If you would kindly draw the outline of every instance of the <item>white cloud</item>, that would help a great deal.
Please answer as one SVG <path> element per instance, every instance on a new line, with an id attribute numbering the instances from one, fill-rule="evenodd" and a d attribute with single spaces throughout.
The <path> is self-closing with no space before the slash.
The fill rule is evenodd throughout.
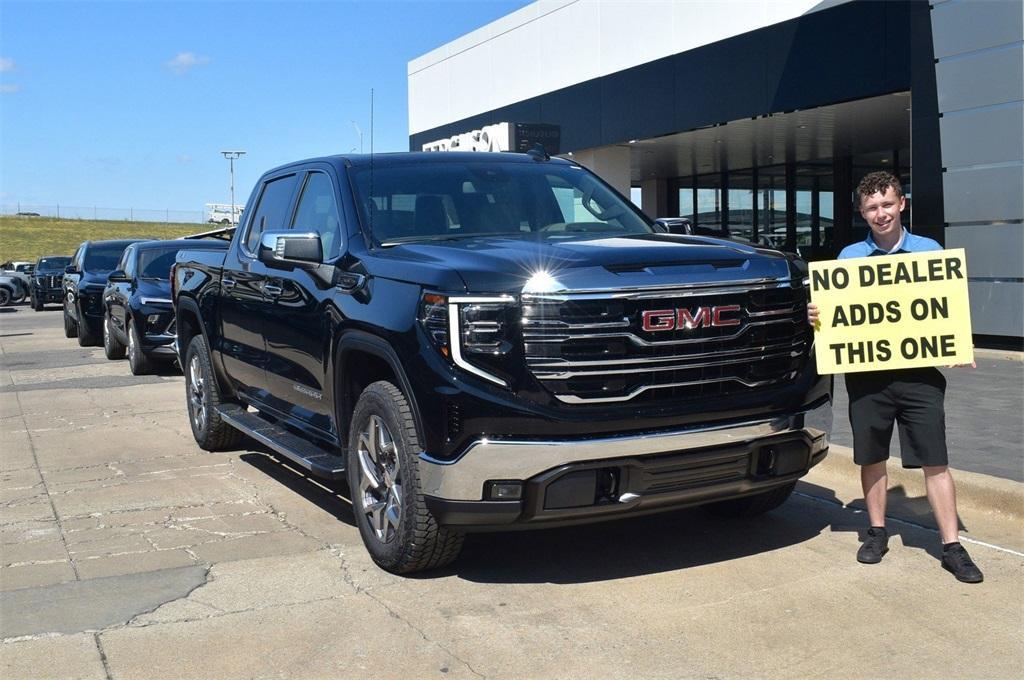
<path id="1" fill-rule="evenodd" d="M 170 69 L 176 74 L 181 75 L 195 67 L 204 65 L 210 63 L 210 58 L 190 52 L 183 52 L 178 54 L 171 60 L 165 62 L 165 66 Z"/>
<path id="2" fill-rule="evenodd" d="M 0 84 L 0 93 L 5 94 L 10 94 L 20 92 L 22 88 L 20 84 Z"/>
<path id="3" fill-rule="evenodd" d="M 13 60 L 9 58 L 4 57 L 0 57 L 0 72 L 10 72 L 15 70 L 15 65 Z"/>

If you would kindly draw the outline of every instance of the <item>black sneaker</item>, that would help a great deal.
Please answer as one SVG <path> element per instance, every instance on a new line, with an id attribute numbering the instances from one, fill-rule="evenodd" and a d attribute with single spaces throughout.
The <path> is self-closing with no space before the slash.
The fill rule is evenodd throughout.
<path id="1" fill-rule="evenodd" d="M 868 529 L 866 538 L 857 553 L 857 558 L 858 562 L 866 564 L 875 564 L 880 562 L 882 558 L 888 551 L 887 543 L 888 537 L 886 530 L 873 527 Z"/>
<path id="2" fill-rule="evenodd" d="M 941 563 L 943 568 L 952 573 L 958 581 L 966 583 L 979 583 L 983 581 L 983 575 L 979 568 L 974 564 L 965 548 L 959 543 L 954 543 L 943 547 L 943 551 Z"/>

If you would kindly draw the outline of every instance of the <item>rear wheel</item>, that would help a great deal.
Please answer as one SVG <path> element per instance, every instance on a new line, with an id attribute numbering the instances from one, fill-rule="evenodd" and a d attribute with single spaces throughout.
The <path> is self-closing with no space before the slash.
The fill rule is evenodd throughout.
<path id="1" fill-rule="evenodd" d="M 124 359 L 126 353 L 125 345 L 118 340 L 114 335 L 112 328 L 112 321 L 108 312 L 104 317 L 103 330 L 103 338 L 104 352 L 107 359 L 114 360 Z"/>
<path id="2" fill-rule="evenodd" d="M 0 306 L 7 306 L 11 304 L 11 295 L 10 291 L 6 288 L 0 286 Z"/>
<path id="3" fill-rule="evenodd" d="M 752 517 L 766 513 L 782 505 L 790 496 L 795 488 L 796 482 L 788 484 L 757 494 L 710 504 L 704 507 L 711 513 L 725 517 Z"/>
<path id="4" fill-rule="evenodd" d="M 348 448 L 347 473 L 357 525 L 364 543 L 373 560 L 382 568 L 393 573 L 409 573 L 443 566 L 457 558 L 464 539 L 463 534 L 440 527 L 426 507 L 420 484 L 417 453 L 421 450 L 409 405 L 403 394 L 392 383 L 380 381 L 371 384 L 361 394 L 352 415 Z"/>
<path id="5" fill-rule="evenodd" d="M 195 440 L 201 448 L 211 451 L 234 448 L 242 441 L 244 435 L 221 419 L 216 407 L 229 401 L 222 397 L 214 375 L 208 348 L 204 337 L 200 333 L 190 341 L 185 357 L 184 373 L 186 388 L 186 397 L 190 423 Z"/>
<path id="6" fill-rule="evenodd" d="M 127 352 L 130 369 L 133 375 L 146 375 L 152 373 L 155 367 L 153 361 L 143 352 L 136 328 L 131 318 L 126 318 L 126 324 L 128 331 L 128 341 Z"/>

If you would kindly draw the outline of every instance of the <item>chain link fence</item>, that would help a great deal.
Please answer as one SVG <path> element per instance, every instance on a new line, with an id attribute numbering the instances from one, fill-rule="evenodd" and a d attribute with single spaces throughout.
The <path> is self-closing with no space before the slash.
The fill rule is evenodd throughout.
<path id="1" fill-rule="evenodd" d="M 35 216 L 65 219 L 141 222 L 148 222 L 169 224 L 192 223 L 206 223 L 208 214 L 203 210 L 182 210 L 131 208 L 115 208 L 54 205 L 34 205 L 17 203 L 0 205 L 0 215 L 11 216 Z"/>

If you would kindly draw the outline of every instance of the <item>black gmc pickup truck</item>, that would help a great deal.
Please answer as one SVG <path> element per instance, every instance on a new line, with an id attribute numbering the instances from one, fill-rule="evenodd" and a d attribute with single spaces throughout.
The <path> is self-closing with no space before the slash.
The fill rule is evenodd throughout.
<path id="1" fill-rule="evenodd" d="M 456 558 L 465 532 L 610 519 L 704 503 L 734 516 L 760 514 L 786 501 L 798 478 L 826 456 L 831 422 L 831 379 L 816 375 L 806 314 L 805 265 L 794 257 L 732 241 L 666 233 L 592 173 L 573 161 L 533 154 L 419 153 L 329 157 L 297 162 L 269 171 L 258 181 L 227 253 L 182 250 L 172 273 L 179 343 L 191 427 L 199 446 L 211 450 L 237 446 L 243 432 L 314 475 L 348 479 L 358 529 L 371 556 L 383 568 L 400 574 L 440 566 Z"/>

